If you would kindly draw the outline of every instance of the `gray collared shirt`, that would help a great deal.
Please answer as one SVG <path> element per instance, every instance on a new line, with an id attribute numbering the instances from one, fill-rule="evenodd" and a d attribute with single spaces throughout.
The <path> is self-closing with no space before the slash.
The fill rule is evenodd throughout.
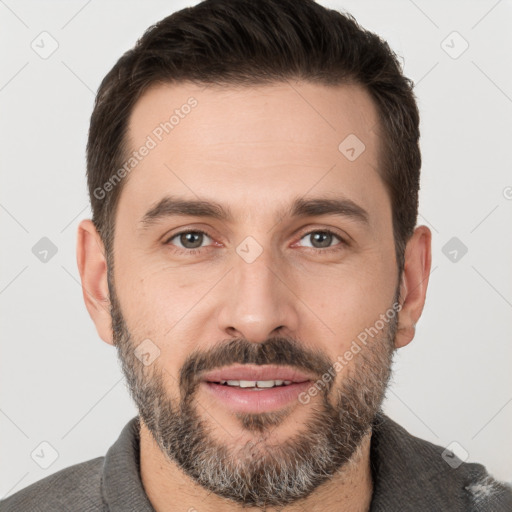
<path id="1" fill-rule="evenodd" d="M 379 413 L 373 427 L 370 458 L 374 487 L 371 505 L 369 512 L 432 512 L 436 511 L 463 512 L 512 512 L 512 487 L 492 478 L 481 464 L 462 462 L 443 448 L 413 436 L 386 415 Z M 106 455 L 68 467 L 32 484 L 0 502 L 0 512 L 155 512 L 141 483 L 139 461 L 139 422 L 137 416 L 127 423 L 116 442 L 111 446 Z M 179 510 L 187 510 L 195 504 L 179 504 Z"/>

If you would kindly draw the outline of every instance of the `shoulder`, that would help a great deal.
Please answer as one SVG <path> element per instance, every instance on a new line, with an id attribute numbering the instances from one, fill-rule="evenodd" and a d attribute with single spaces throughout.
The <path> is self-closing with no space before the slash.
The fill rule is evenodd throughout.
<path id="1" fill-rule="evenodd" d="M 0 512 L 55 512 L 75 510 L 102 512 L 105 508 L 101 493 L 101 482 L 104 460 L 104 456 L 67 467 L 32 484 L 5 499 L 0 501 Z"/>
<path id="2" fill-rule="evenodd" d="M 372 437 L 372 457 L 371 462 L 375 485 L 374 491 L 376 504 L 388 504 L 393 503 L 400 506 L 402 510 L 428 511 L 433 510 L 445 510 L 471 512 L 493 511 L 498 512 L 512 511 L 512 487 L 492 477 L 483 465 L 478 463 L 463 462 L 451 451 L 444 447 L 414 436 L 401 426 L 383 414 L 379 414 L 374 425 Z M 372 511 L 386 508 L 376 506 Z"/>

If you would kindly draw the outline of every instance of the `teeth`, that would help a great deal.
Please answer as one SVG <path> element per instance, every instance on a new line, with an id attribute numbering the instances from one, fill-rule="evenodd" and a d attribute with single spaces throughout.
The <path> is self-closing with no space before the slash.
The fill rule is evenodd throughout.
<path id="1" fill-rule="evenodd" d="M 220 384 L 226 384 L 230 386 L 245 388 L 255 388 L 253 387 L 262 388 L 268 388 L 285 385 L 290 385 L 293 381 L 285 380 L 268 380 L 262 381 L 230 380 L 225 381 L 220 381 Z"/>
<path id="2" fill-rule="evenodd" d="M 255 381 L 250 381 L 240 380 L 238 385 L 243 388 L 255 387 L 256 383 Z M 228 384 L 231 385 L 237 385 L 232 383 L 237 381 L 228 381 Z"/>
<path id="3" fill-rule="evenodd" d="M 276 380 L 274 381 L 271 380 L 267 381 L 257 381 L 257 387 L 264 388 L 269 388 L 275 386 L 279 386 L 283 384 L 283 381 L 281 380 Z"/>

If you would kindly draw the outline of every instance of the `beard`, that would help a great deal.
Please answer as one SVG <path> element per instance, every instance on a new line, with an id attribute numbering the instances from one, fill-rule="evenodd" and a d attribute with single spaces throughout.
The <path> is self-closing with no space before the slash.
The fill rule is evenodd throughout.
<path id="1" fill-rule="evenodd" d="M 206 352 L 197 350 L 188 356 L 180 370 L 178 378 L 180 400 L 171 400 L 166 390 L 164 370 L 155 363 L 145 367 L 134 353 L 138 343 L 132 337 L 121 312 L 114 286 L 109 282 L 113 336 L 124 375 L 140 416 L 165 457 L 206 490 L 245 506 L 266 507 L 281 507 L 305 498 L 319 486 L 347 468 L 356 455 L 363 440 L 372 430 L 372 424 L 381 407 L 391 373 L 395 336 L 398 322 L 396 313 L 380 332 L 366 344 L 340 372 L 341 381 L 334 387 L 334 379 L 323 383 L 323 387 L 308 405 L 299 405 L 273 412 L 235 415 L 244 431 L 254 433 L 253 439 L 241 446 L 232 446 L 233 437 L 222 427 L 220 433 L 226 432 L 224 443 L 214 437 L 215 420 L 207 414 L 199 415 L 201 405 L 196 398 L 203 372 L 233 364 L 286 365 L 309 372 L 321 378 L 334 364 L 325 354 L 307 349 L 294 340 L 282 337 L 269 338 L 265 343 L 252 343 L 243 338 L 227 340 Z M 280 443 L 271 442 L 271 433 L 299 406 L 309 407 L 308 419 L 295 434 Z"/>

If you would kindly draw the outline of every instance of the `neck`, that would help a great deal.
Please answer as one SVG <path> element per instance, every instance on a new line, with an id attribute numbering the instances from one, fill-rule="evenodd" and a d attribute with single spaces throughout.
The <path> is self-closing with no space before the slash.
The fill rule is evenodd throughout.
<path id="1" fill-rule="evenodd" d="M 211 493 L 196 483 L 173 462 L 169 461 L 160 450 L 156 442 L 144 423 L 140 419 L 140 469 L 142 483 L 149 500 L 156 512 L 172 512 L 180 510 L 207 512 L 235 512 L 239 511 L 254 512 L 262 509 L 244 507 Z M 294 504 L 278 508 L 265 508 L 266 512 L 280 511 L 285 512 L 302 512 L 306 510 L 313 512 L 368 512 L 370 505 L 373 487 L 370 464 L 370 453 L 371 431 L 362 441 L 349 463 L 340 471 L 306 498 Z"/>

